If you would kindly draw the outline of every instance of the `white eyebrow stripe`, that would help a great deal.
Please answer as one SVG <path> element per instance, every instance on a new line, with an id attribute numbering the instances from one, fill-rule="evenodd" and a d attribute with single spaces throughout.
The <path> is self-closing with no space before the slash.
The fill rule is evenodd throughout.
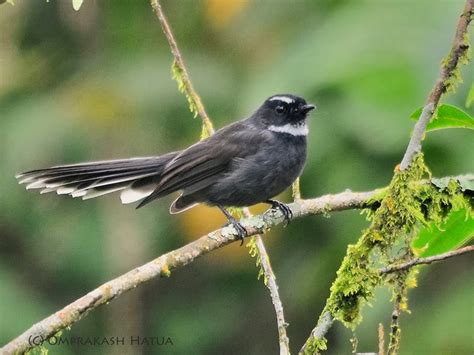
<path id="1" fill-rule="evenodd" d="M 275 101 L 277 100 L 290 104 L 295 102 L 294 99 L 291 98 L 287 96 L 275 96 L 271 98 L 270 97 L 269 101 Z"/>
<path id="2" fill-rule="evenodd" d="M 279 133 L 284 133 L 289 134 L 295 136 L 307 136 L 308 134 L 308 128 L 306 124 L 295 125 L 289 124 L 285 124 L 287 125 L 280 126 L 276 126 L 272 125 L 268 127 L 268 130 Z"/>

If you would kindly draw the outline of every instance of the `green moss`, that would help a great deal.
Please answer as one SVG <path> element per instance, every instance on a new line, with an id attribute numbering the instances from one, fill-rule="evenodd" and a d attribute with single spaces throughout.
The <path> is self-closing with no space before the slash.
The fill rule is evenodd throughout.
<path id="1" fill-rule="evenodd" d="M 41 345 L 37 346 L 36 346 L 33 348 L 24 353 L 26 355 L 47 355 L 49 351 L 45 346 Z"/>
<path id="2" fill-rule="evenodd" d="M 327 349 L 327 339 L 323 337 L 324 338 L 318 338 L 312 337 L 307 344 L 307 345 L 303 352 L 304 355 L 311 355 L 318 354 L 322 351 L 328 350 Z"/>
<path id="3" fill-rule="evenodd" d="M 263 281 L 266 286 L 268 282 L 268 280 L 263 269 L 261 258 L 258 248 L 256 244 L 256 240 L 255 236 L 251 236 L 249 242 L 245 245 L 249 248 L 249 252 L 250 256 L 256 259 L 256 266 L 258 270 L 257 280 L 258 279 L 259 280 L 263 275 Z"/>
<path id="4" fill-rule="evenodd" d="M 29 345 L 36 344 L 38 341 L 38 345 L 25 352 L 24 354 L 31 355 L 46 355 L 49 353 L 49 349 L 45 346 L 48 344 L 48 340 L 44 340 L 41 342 L 39 342 L 42 337 L 43 336 L 37 336 L 33 338 L 32 337 L 31 342 L 32 344 Z M 60 338 L 63 332 L 64 331 L 60 330 L 58 332 L 48 338 L 50 342 L 52 338 Z"/>
<path id="5" fill-rule="evenodd" d="M 346 255 L 337 273 L 336 279 L 331 287 L 331 292 L 326 304 L 326 308 L 334 318 L 340 321 L 349 328 L 354 329 L 361 319 L 360 309 L 362 305 L 373 297 L 375 287 L 384 282 L 391 286 L 395 296 L 402 295 L 401 309 L 406 310 L 407 306 L 406 289 L 416 286 L 416 272 L 408 271 L 381 276 L 378 270 L 379 264 L 393 263 L 394 246 L 397 250 L 397 262 L 410 259 L 414 256 L 409 246 L 418 225 L 432 222 L 441 223 L 450 211 L 466 208 L 472 213 L 472 207 L 473 201 L 464 195 L 460 185 L 456 180 L 450 181 L 445 188 L 441 190 L 425 179 L 432 177 L 423 160 L 423 156 L 420 152 L 406 171 L 396 171 L 391 183 L 387 190 L 383 191 L 383 198 L 378 208 L 367 213 L 371 222 L 370 226 L 364 231 L 356 244 L 348 246 Z"/>
<path id="6" fill-rule="evenodd" d="M 453 92 L 457 84 L 462 83 L 461 70 L 461 65 L 466 65 L 470 61 L 471 53 L 469 33 L 468 30 L 464 35 L 459 51 L 460 56 L 458 60 L 457 64 L 448 75 L 448 76 L 444 82 L 444 88 L 445 92 Z M 455 54 L 452 50 L 449 55 L 443 60 L 442 65 L 445 68 L 449 68 L 450 64 L 454 59 L 453 56 Z"/>
<path id="7" fill-rule="evenodd" d="M 177 63 L 175 59 L 172 64 L 171 69 L 172 78 L 177 82 L 178 86 L 178 90 L 183 93 L 184 93 L 188 102 L 190 111 L 193 115 L 195 117 L 197 117 L 199 111 L 196 103 L 194 99 L 190 93 L 189 93 L 186 85 L 184 79 L 184 74 L 181 68 Z"/>
<path id="8" fill-rule="evenodd" d="M 171 272 L 169 268 L 168 264 L 164 264 L 161 269 L 160 271 L 160 275 L 161 277 L 165 277 L 169 278 L 171 276 Z"/>
<path id="9" fill-rule="evenodd" d="M 202 140 L 208 138 L 210 135 L 209 131 L 206 125 L 204 124 L 203 123 L 201 130 L 200 139 Z"/>
<path id="10" fill-rule="evenodd" d="M 369 256 L 371 248 L 368 244 L 368 235 L 366 231 L 356 245 L 349 245 L 346 256 L 343 261 L 341 266 L 337 273 L 337 277 L 330 289 L 331 293 L 326 306 L 334 318 L 339 320 L 345 325 L 353 329 L 360 320 L 360 310 L 361 302 L 372 297 L 375 286 L 379 283 L 379 275 L 378 271 L 370 266 L 369 261 Z"/>
<path id="11" fill-rule="evenodd" d="M 404 171 L 396 171 L 393 179 L 384 196 L 378 209 L 368 215 L 371 220 L 371 225 L 363 233 L 357 244 L 348 246 L 347 253 L 337 274 L 337 278 L 331 287 L 331 293 L 326 306 L 335 319 L 339 320 L 346 326 L 352 329 L 360 322 L 361 318 L 360 310 L 362 305 L 373 296 L 375 288 L 382 280 L 377 268 L 373 264 L 371 256 L 376 252 L 382 262 L 387 261 L 389 257 L 390 248 L 397 238 L 407 238 L 415 223 L 424 217 L 410 181 L 418 181 L 429 175 L 421 154 L 416 157 L 408 170 Z"/>
<path id="12" fill-rule="evenodd" d="M 199 113 L 199 107 L 203 109 L 198 96 L 194 92 L 189 81 L 187 83 L 186 81 L 184 73 L 182 69 L 174 59 L 171 68 L 171 74 L 173 79 L 177 82 L 178 86 L 178 90 L 184 94 L 188 102 L 189 109 L 192 114 L 195 119 Z M 209 119 L 203 117 L 203 124 L 201 134 L 201 139 L 204 139 L 210 136 L 214 131 L 212 123 Z"/>

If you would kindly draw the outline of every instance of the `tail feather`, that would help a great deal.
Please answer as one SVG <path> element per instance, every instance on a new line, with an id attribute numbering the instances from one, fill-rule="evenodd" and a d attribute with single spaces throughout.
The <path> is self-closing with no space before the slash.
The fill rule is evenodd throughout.
<path id="1" fill-rule="evenodd" d="M 171 205 L 169 210 L 170 214 L 177 214 L 188 210 L 192 208 L 197 205 L 193 196 L 189 195 L 186 196 L 182 194 L 176 199 L 175 199 Z"/>
<path id="2" fill-rule="evenodd" d="M 129 161 L 123 159 L 121 165 L 104 163 L 84 163 L 84 165 L 73 165 L 59 166 L 43 169 L 29 171 L 15 176 L 20 179 L 19 183 L 26 183 L 35 180 L 51 180 L 52 183 L 55 178 L 59 180 L 69 177 L 79 177 L 94 176 L 94 173 L 101 177 L 105 173 L 111 173 L 116 174 L 122 172 L 129 172 L 149 167 L 159 163 L 155 157 L 155 159 L 147 158 L 139 158 L 144 160 L 143 162 L 137 160 L 138 158 L 134 158 Z"/>
<path id="3" fill-rule="evenodd" d="M 146 183 L 146 179 L 138 180 L 128 187 L 121 192 L 120 197 L 122 204 L 127 204 L 142 200 L 152 194 L 159 184 L 155 182 L 150 182 Z M 139 183 L 141 184 L 134 184 Z"/>
<path id="4" fill-rule="evenodd" d="M 40 193 L 47 193 L 55 191 L 58 195 L 63 194 L 75 197 L 80 197 L 84 200 L 101 196 L 113 192 L 122 191 L 121 196 L 122 203 L 130 203 L 143 199 L 152 193 L 158 185 L 165 165 L 177 155 L 178 151 L 157 157 L 137 158 L 119 160 L 101 161 L 79 164 L 67 165 L 29 171 L 16 176 L 20 184 L 27 184 L 26 189 L 41 189 Z"/>

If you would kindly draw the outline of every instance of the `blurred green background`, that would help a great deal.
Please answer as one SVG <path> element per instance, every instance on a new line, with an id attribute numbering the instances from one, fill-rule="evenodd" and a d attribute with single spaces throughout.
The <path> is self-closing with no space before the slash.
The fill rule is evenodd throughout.
<path id="1" fill-rule="evenodd" d="M 170 77 L 171 56 L 164 37 L 147 1 L 85 1 L 79 12 L 74 12 L 70 1 L 15 1 L 15 5 L 0 5 L 0 345 L 102 283 L 224 224 L 219 212 L 203 206 L 178 216 L 167 215 L 172 196 L 140 210 L 121 205 L 117 195 L 86 201 L 25 191 L 13 177 L 18 172 L 57 164 L 158 154 L 188 146 L 199 139 L 201 122 L 189 114 L 186 101 Z M 163 7 L 172 26 L 194 84 L 217 128 L 251 113 L 268 95 L 291 92 L 301 95 L 319 106 L 311 119 L 309 159 L 301 180 L 304 198 L 347 190 L 367 190 L 386 185 L 406 146 L 413 123 L 408 116 L 423 103 L 438 74 L 440 61 L 448 53 L 463 0 L 410 1 L 340 1 L 163 0 Z M 63 336 L 170 336 L 174 346 L 110 347 L 50 347 L 53 354 L 155 354 L 265 354 L 278 353 L 276 321 L 268 291 L 258 279 L 254 260 L 237 243 L 203 257 L 183 269 L 175 271 L 169 279 L 156 279 L 92 312 Z M 348 244 L 354 242 L 367 223 L 357 210 L 296 220 L 286 229 L 278 227 L 265 237 L 286 312 L 291 347 L 295 353 L 304 342 L 319 315 Z M 474 346 L 472 258 L 464 256 L 422 269 L 418 288 L 409 291 L 411 315 L 402 314 L 402 354 L 473 354 Z M 469 130 L 445 130 L 430 133 L 425 143 L 426 159 L 436 177 L 473 172 L 474 137 Z M 392 308 L 387 289 L 381 289 L 371 307 L 364 307 L 364 320 L 355 333 L 359 341 L 358 351 L 376 351 L 378 322 L 388 327 Z M 336 324 L 328 335 L 330 354 L 350 354 L 352 332 Z M 473 64 L 463 68 L 464 84 L 444 100 L 462 108 L 474 75 Z M 280 198 L 290 202 L 290 192 Z"/>

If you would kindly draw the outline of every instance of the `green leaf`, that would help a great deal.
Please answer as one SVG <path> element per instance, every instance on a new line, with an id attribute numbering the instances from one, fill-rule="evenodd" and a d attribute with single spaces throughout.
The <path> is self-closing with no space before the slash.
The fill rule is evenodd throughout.
<path id="1" fill-rule="evenodd" d="M 412 243 L 412 249 L 417 256 L 422 257 L 436 255 L 456 249 L 470 241 L 474 235 L 474 219 L 465 208 L 455 211 L 451 211 L 444 222 L 440 226 L 436 226 L 435 223 L 430 223 L 430 225 L 420 230 L 419 234 L 415 237 Z"/>
<path id="2" fill-rule="evenodd" d="M 72 0 L 72 5 L 75 11 L 79 11 L 80 7 L 81 8 L 83 1 L 84 0 Z"/>
<path id="3" fill-rule="evenodd" d="M 465 105 L 468 109 L 474 101 L 474 82 L 471 86 L 470 90 L 466 99 L 466 101 Z"/>
<path id="4" fill-rule="evenodd" d="M 469 115 L 469 114 L 454 106 L 446 104 L 443 104 L 438 107 L 431 120 L 427 127 L 427 131 L 431 131 L 436 130 L 450 128 L 463 128 L 474 129 L 474 118 Z M 420 108 L 411 114 L 410 118 L 418 120 L 423 108 Z"/>

